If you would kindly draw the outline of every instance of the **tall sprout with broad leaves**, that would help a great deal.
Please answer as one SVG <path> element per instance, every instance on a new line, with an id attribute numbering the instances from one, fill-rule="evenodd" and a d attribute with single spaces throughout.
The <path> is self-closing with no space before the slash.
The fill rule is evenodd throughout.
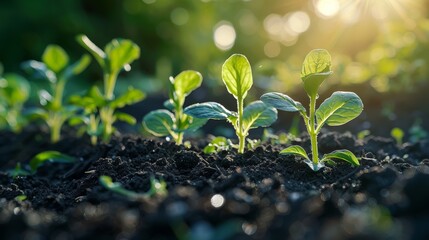
<path id="1" fill-rule="evenodd" d="M 29 96 L 30 92 L 30 85 L 26 79 L 19 75 L 15 74 L 5 74 L 4 77 L 0 70 L 0 128 L 5 128 L 9 129 L 14 132 L 20 132 L 27 123 L 27 119 L 23 113 L 23 107 Z"/>
<path id="2" fill-rule="evenodd" d="M 182 72 L 174 78 L 170 76 L 170 84 L 169 99 L 163 105 L 169 110 L 161 109 L 152 111 L 143 118 L 143 126 L 148 132 L 156 136 L 161 137 L 170 135 L 177 144 L 182 144 L 184 133 L 195 131 L 206 123 L 207 119 L 194 118 L 183 113 L 183 108 L 186 96 L 187 96 L 201 85 L 203 79 L 200 73 L 195 71 L 188 70 Z"/>
<path id="3" fill-rule="evenodd" d="M 130 115 L 116 111 L 116 109 L 139 102 L 144 99 L 145 95 L 142 91 L 130 87 L 126 92 L 119 96 L 115 96 L 114 92 L 118 75 L 123 69 L 127 71 L 131 69 L 130 64 L 140 56 L 140 49 L 135 43 L 130 40 L 124 39 L 114 39 L 104 47 L 104 51 L 97 47 L 86 35 L 78 35 L 77 40 L 85 49 L 91 53 L 103 70 L 104 89 L 103 93 L 97 88 L 92 89 L 90 93 L 86 96 L 86 100 L 91 101 L 96 107 L 86 110 L 90 119 L 88 122 L 91 126 L 89 126 L 93 142 L 97 131 L 95 126 L 99 121 L 101 125 L 101 135 L 104 142 L 108 142 L 115 129 L 112 125 L 118 120 L 124 121 L 130 124 L 136 124 L 135 118 Z M 75 99 L 75 102 L 80 102 Z M 97 121 L 96 117 L 100 118 Z"/>
<path id="4" fill-rule="evenodd" d="M 41 78 L 48 81 L 50 86 L 49 90 L 42 89 L 39 93 L 40 103 L 43 107 L 31 110 L 30 116 L 43 119 L 49 127 L 50 131 L 50 135 L 51 142 L 55 142 L 59 141 L 62 127 L 65 121 L 75 114 L 78 109 L 76 106 L 64 105 L 63 101 L 65 88 L 67 81 L 74 76 L 79 74 L 87 68 L 91 60 L 89 55 L 83 55 L 81 59 L 70 65 L 70 63 L 68 54 L 59 45 L 49 45 L 45 50 L 42 56 L 42 62 L 33 60 L 29 61 L 23 63 L 23 68 L 28 72 L 37 78 Z"/>
<path id="5" fill-rule="evenodd" d="M 235 54 L 226 60 L 222 67 L 222 79 L 229 93 L 233 95 L 237 102 L 237 112 L 231 111 L 227 109 L 221 104 L 214 102 L 197 103 L 185 108 L 185 114 L 189 115 L 195 118 L 222 120 L 226 120 L 232 124 L 234 128 L 239 141 L 238 150 L 239 153 L 243 153 L 247 136 L 250 129 L 270 126 L 277 118 L 277 110 L 274 108 L 267 105 L 261 101 L 255 101 L 244 107 L 244 100 L 253 83 L 252 73 L 250 63 L 244 55 L 239 54 Z"/>
<path id="6" fill-rule="evenodd" d="M 284 94 L 276 92 L 267 93 L 261 96 L 261 100 L 268 105 L 280 110 L 291 112 L 299 112 L 303 119 L 307 130 L 310 136 L 311 144 L 312 161 L 309 157 L 304 149 L 300 146 L 295 145 L 282 150 L 280 154 L 290 154 L 297 155 L 304 158 L 308 166 L 315 171 L 317 171 L 325 166 L 325 163 L 332 164 L 336 164 L 331 160 L 336 159 L 345 161 L 355 166 L 359 166 L 359 161 L 353 153 L 348 150 L 339 150 L 326 154 L 319 160 L 319 155 L 317 137 L 320 132 L 322 127 L 326 124 L 330 126 L 337 126 L 345 124 L 360 115 L 363 109 L 363 104 L 360 98 L 354 92 L 343 92 L 341 91 L 335 92 L 316 109 L 316 102 L 320 85 L 332 74 L 331 67 L 331 57 L 327 50 L 321 49 L 315 49 L 308 54 L 305 59 L 302 67 L 301 78 L 303 82 L 305 90 L 310 99 L 309 114 L 302 104 L 296 101 Z"/>

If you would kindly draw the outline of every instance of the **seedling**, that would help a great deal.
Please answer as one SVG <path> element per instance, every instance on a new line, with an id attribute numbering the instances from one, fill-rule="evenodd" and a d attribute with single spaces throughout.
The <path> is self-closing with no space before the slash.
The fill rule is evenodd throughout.
<path id="1" fill-rule="evenodd" d="M 95 117 L 97 113 L 101 124 L 101 134 L 104 142 L 108 142 L 115 129 L 113 126 L 116 120 L 122 120 L 134 125 L 136 120 L 128 114 L 115 112 L 115 109 L 136 103 L 144 99 L 145 94 L 139 90 L 131 88 L 125 93 L 123 95 L 116 97 L 114 93 L 117 78 L 122 69 L 129 71 L 131 68 L 129 64 L 140 57 L 140 49 L 136 44 L 129 40 L 125 39 L 114 39 L 104 47 L 104 51 L 99 48 L 85 35 L 79 35 L 77 38 L 78 42 L 88 51 L 90 52 L 99 64 L 103 71 L 104 87 L 104 92 L 102 93 L 97 89 L 95 95 L 89 95 L 96 107 L 91 112 L 89 116 L 93 118 L 91 121 L 89 121 L 91 132 L 97 131 L 95 126 L 97 121 Z M 94 134 L 89 134 L 92 136 L 98 136 Z"/>
<path id="2" fill-rule="evenodd" d="M 402 145 L 404 135 L 404 131 L 401 129 L 396 127 L 392 129 L 390 133 L 391 135 L 395 140 L 398 146 Z"/>
<path id="3" fill-rule="evenodd" d="M 232 94 L 237 101 L 237 112 L 230 111 L 220 104 L 216 102 L 197 103 L 186 108 L 184 113 L 196 118 L 220 120 L 226 120 L 231 123 L 234 128 L 239 141 L 238 153 L 243 153 L 245 148 L 246 138 L 250 129 L 270 126 L 277 118 L 277 111 L 275 108 L 268 106 L 261 101 L 254 101 L 244 108 L 244 100 L 253 83 L 252 73 L 250 64 L 245 56 L 240 54 L 235 54 L 226 60 L 222 67 L 222 79 L 229 93 Z"/>
<path id="4" fill-rule="evenodd" d="M 15 132 L 19 132 L 25 126 L 27 122 L 27 118 L 23 115 L 22 111 L 24 103 L 26 102 L 29 96 L 30 92 L 30 85 L 26 79 L 16 74 L 7 74 L 1 78 L 0 74 L 0 128 L 6 127 Z"/>
<path id="5" fill-rule="evenodd" d="M 136 200 L 148 198 L 155 196 L 166 196 L 168 192 L 166 183 L 163 180 L 159 181 L 153 177 L 150 178 L 150 186 L 151 184 L 149 191 L 145 193 L 138 193 L 125 189 L 121 184 L 117 182 L 113 182 L 111 177 L 103 175 L 99 177 L 99 181 L 102 186 L 111 191 L 126 197 L 132 200 Z"/>
<path id="6" fill-rule="evenodd" d="M 146 130 L 155 136 L 161 137 L 169 135 L 173 138 L 176 144 L 182 144 L 184 133 L 194 131 L 204 125 L 207 121 L 207 119 L 194 118 L 183 113 L 183 106 L 186 98 L 189 94 L 200 86 L 202 82 L 202 77 L 199 72 L 187 70 L 182 72 L 174 78 L 170 76 L 170 90 L 169 95 L 170 99 L 165 102 L 164 105 L 168 110 L 161 109 L 150 112 L 143 118 L 143 125 Z"/>
<path id="7" fill-rule="evenodd" d="M 47 124 L 50 130 L 51 138 L 51 142 L 56 143 L 60 138 L 61 129 L 65 121 L 75 114 L 77 110 L 76 106 L 63 105 L 63 98 L 65 87 L 67 82 L 72 76 L 80 74 L 90 63 L 90 57 L 87 55 L 83 55 L 80 60 L 69 66 L 69 56 L 60 46 L 54 45 L 49 45 L 45 50 L 42 57 L 42 62 L 32 60 L 24 63 L 23 66 L 25 70 L 31 72 L 35 75 L 49 81 L 51 87 L 50 91 L 42 90 L 39 93 L 40 102 L 43 108 L 38 108 L 33 110 L 31 116 L 43 119 Z"/>
<path id="8" fill-rule="evenodd" d="M 232 143 L 230 140 L 224 137 L 218 136 L 219 137 L 214 137 L 210 143 L 205 147 L 204 146 L 203 152 L 206 154 L 210 154 L 215 153 L 226 150 L 229 150 L 233 144 Z"/>
<path id="9" fill-rule="evenodd" d="M 364 140 L 365 138 L 366 137 L 370 135 L 372 133 L 368 130 L 363 130 L 357 133 L 357 138 L 360 140 Z"/>
<path id="10" fill-rule="evenodd" d="M 326 124 L 330 126 L 337 126 L 345 124 L 360 115 L 363 109 L 363 104 L 360 98 L 354 92 L 335 92 L 316 109 L 316 100 L 318 97 L 318 91 L 321 84 L 332 74 L 331 67 L 331 57 L 327 50 L 321 49 L 317 49 L 310 52 L 305 59 L 302 67 L 301 78 L 303 82 L 305 90 L 310 99 L 309 116 L 303 105 L 284 94 L 275 92 L 267 93 L 261 96 L 261 100 L 268 105 L 280 110 L 291 112 L 299 112 L 303 118 L 307 130 L 310 136 L 311 143 L 312 161 L 309 157 L 304 149 L 300 146 L 294 145 L 283 150 L 279 153 L 287 155 L 290 154 L 297 155 L 304 158 L 305 163 L 313 170 L 317 171 L 325 166 L 325 163 L 334 164 L 333 159 L 337 159 L 345 161 L 355 166 L 359 166 L 359 161 L 353 153 L 348 150 L 338 150 L 324 155 L 320 160 L 318 150 L 317 137 L 322 127 Z"/>
<path id="11" fill-rule="evenodd" d="M 9 175 L 15 178 L 18 176 L 23 176 L 30 175 L 36 173 L 38 168 L 47 162 L 66 163 L 74 163 L 77 161 L 74 157 L 61 153 L 57 151 L 45 151 L 36 155 L 30 160 L 29 165 L 24 167 L 26 168 L 22 168 L 20 163 L 17 163 L 16 167 L 13 169 L 8 171 Z"/>

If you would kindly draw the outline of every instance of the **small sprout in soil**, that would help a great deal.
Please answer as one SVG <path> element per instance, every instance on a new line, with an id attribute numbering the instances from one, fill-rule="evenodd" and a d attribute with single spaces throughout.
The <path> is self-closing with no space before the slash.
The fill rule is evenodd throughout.
<path id="1" fill-rule="evenodd" d="M 108 142 L 115 130 L 113 124 L 118 120 L 124 121 L 133 125 L 137 121 L 130 115 L 123 113 L 116 112 L 115 109 L 136 103 L 144 99 L 145 94 L 139 90 L 130 87 L 127 92 L 119 96 L 115 96 L 114 92 L 118 76 L 122 69 L 127 71 L 131 70 L 130 64 L 140 56 L 140 49 L 135 43 L 130 40 L 124 39 L 114 39 L 102 50 L 98 47 L 85 35 L 79 35 L 77 38 L 78 42 L 88 51 L 92 54 L 102 69 L 104 82 L 104 92 L 102 93 L 97 89 L 90 93 L 85 100 L 91 101 L 97 107 L 90 109 L 94 111 L 85 110 L 88 114 L 89 120 L 87 122 L 89 131 L 92 138 L 92 142 L 97 141 L 98 121 L 101 123 L 101 134 L 104 142 Z M 98 115 L 99 120 L 95 119 Z M 74 100 L 75 103 L 80 101 Z"/>
<path id="2" fill-rule="evenodd" d="M 14 132 L 20 132 L 23 127 L 27 124 L 27 119 L 24 115 L 22 111 L 24 104 L 27 100 L 30 94 L 30 85 L 28 81 L 20 75 L 14 74 L 7 74 L 2 77 L 0 72 L 0 129 L 7 128 Z"/>
<path id="3" fill-rule="evenodd" d="M 224 137 L 218 136 L 219 137 L 214 137 L 209 144 L 205 147 L 204 146 L 203 152 L 206 154 L 210 154 L 215 153 L 226 150 L 230 150 L 233 144 L 232 143 L 230 140 Z"/>
<path id="4" fill-rule="evenodd" d="M 162 196 L 160 197 L 166 196 L 168 192 L 166 184 L 162 179 L 159 181 L 153 177 L 151 177 L 150 182 L 151 185 L 149 191 L 145 193 L 137 193 L 123 188 L 121 184 L 117 182 L 113 182 L 111 177 L 103 175 L 99 177 L 99 181 L 102 186 L 111 191 L 126 197 L 130 199 L 135 200 L 153 197 L 156 196 Z"/>
<path id="5" fill-rule="evenodd" d="M 422 140 L 427 138 L 428 136 L 428 132 L 422 128 L 422 121 L 419 117 L 413 124 L 409 130 L 410 138 L 410 142 L 415 143 Z"/>
<path id="6" fill-rule="evenodd" d="M 39 167 L 43 165 L 46 162 L 67 163 L 75 163 L 77 159 L 73 157 L 59 152 L 57 151 L 45 151 L 38 154 L 31 159 L 29 163 L 31 173 L 35 173 Z"/>
<path id="7" fill-rule="evenodd" d="M 7 172 L 11 177 L 15 178 L 19 176 L 26 176 L 31 174 L 31 172 L 26 170 L 21 167 L 21 163 L 17 163 L 14 169 L 8 170 Z"/>
<path id="8" fill-rule="evenodd" d="M 277 111 L 275 108 L 268 106 L 261 101 L 254 101 L 244 108 L 244 100 L 253 83 L 252 73 L 250 64 L 245 56 L 240 54 L 235 54 L 226 60 L 222 67 L 222 79 L 229 93 L 233 95 L 237 102 L 237 112 L 230 111 L 220 104 L 216 102 L 209 102 L 194 104 L 186 108 L 185 109 L 185 114 L 191 115 L 192 117 L 205 119 L 226 120 L 232 124 L 234 128 L 239 141 L 238 153 L 243 153 L 245 148 L 246 138 L 250 129 L 261 127 L 267 127 L 277 120 Z"/>
<path id="9" fill-rule="evenodd" d="M 38 154 L 31 159 L 28 167 L 22 168 L 20 163 L 17 163 L 16 167 L 13 169 L 8 171 L 8 174 L 14 178 L 18 176 L 25 176 L 30 175 L 36 173 L 37 169 L 41 166 L 46 162 L 67 163 L 75 163 L 76 159 L 75 158 L 57 151 L 46 151 Z"/>
<path id="10" fill-rule="evenodd" d="M 169 95 L 170 99 L 165 102 L 164 105 L 168 110 L 162 109 L 152 111 L 143 118 L 143 127 L 150 133 L 155 136 L 161 137 L 170 135 L 178 145 L 183 143 L 183 133 L 195 131 L 206 123 L 207 119 L 194 118 L 183 113 L 183 108 L 186 96 L 187 96 L 201 85 L 202 81 L 202 75 L 198 72 L 189 70 L 182 72 L 174 78 L 170 76 L 170 88 Z"/>
<path id="11" fill-rule="evenodd" d="M 295 138 L 295 136 L 289 133 L 280 133 L 277 135 L 273 133 L 272 129 L 268 129 L 264 129 L 264 130 L 262 138 L 262 142 L 268 142 L 271 144 L 287 144 L 291 141 L 290 140 Z"/>
<path id="12" fill-rule="evenodd" d="M 372 133 L 368 130 L 363 130 L 357 133 L 357 138 L 360 140 L 365 140 L 363 139 L 371 134 Z"/>
<path id="13" fill-rule="evenodd" d="M 392 129 L 390 133 L 391 135 L 395 140 L 398 146 L 402 145 L 403 142 L 404 132 L 402 129 L 396 127 Z"/>
<path id="14" fill-rule="evenodd" d="M 303 148 L 297 145 L 291 146 L 281 151 L 281 154 L 291 154 L 300 156 L 304 158 L 307 165 L 316 172 L 325 166 L 325 163 L 333 164 L 333 159 L 337 159 L 345 161 L 355 166 L 359 166 L 359 161 L 353 153 L 347 150 L 338 150 L 325 155 L 319 160 L 319 155 L 317 141 L 317 136 L 324 124 L 331 126 L 337 126 L 345 124 L 360 115 L 363 109 L 363 104 L 360 98 L 354 92 L 335 92 L 316 109 L 316 100 L 318 97 L 318 91 L 321 84 L 332 74 L 331 67 L 331 57 L 327 50 L 321 49 L 317 49 L 310 52 L 305 59 L 302 67 L 301 78 L 303 82 L 305 90 L 310 99 L 310 103 L 309 116 L 303 105 L 284 94 L 275 92 L 267 93 L 262 96 L 261 100 L 265 103 L 280 110 L 291 112 L 299 112 L 303 118 L 307 130 L 310 136 L 311 143 L 312 161 Z"/>
<path id="15" fill-rule="evenodd" d="M 25 195 L 19 195 L 15 197 L 15 199 L 17 202 L 21 202 L 27 200 L 27 196 Z"/>
<path id="16" fill-rule="evenodd" d="M 65 121 L 75 114 L 78 108 L 74 106 L 63 105 L 63 97 L 66 84 L 69 79 L 75 75 L 77 75 L 87 68 L 91 60 L 88 55 L 83 55 L 80 60 L 72 64 L 69 64 L 69 57 L 65 50 L 59 46 L 55 45 L 49 45 L 45 50 L 42 56 L 42 62 L 32 60 L 23 63 L 23 68 L 37 78 L 42 78 L 49 81 L 50 85 L 50 91 L 44 90 L 39 91 L 39 97 L 42 108 L 32 109 L 30 116 L 33 118 L 39 118 L 44 120 L 50 129 L 51 138 L 51 142 L 55 143 L 60 140 L 61 129 Z"/>

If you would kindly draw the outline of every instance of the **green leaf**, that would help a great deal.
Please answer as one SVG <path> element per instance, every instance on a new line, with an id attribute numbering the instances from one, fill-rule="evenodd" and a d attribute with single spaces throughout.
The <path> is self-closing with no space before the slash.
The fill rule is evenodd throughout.
<path id="1" fill-rule="evenodd" d="M 109 70 L 110 73 L 117 73 L 123 68 L 129 71 L 129 64 L 135 60 L 140 57 L 140 48 L 136 44 L 129 40 L 125 39 L 113 39 L 105 48 L 105 52 L 108 58 Z"/>
<path id="2" fill-rule="evenodd" d="M 147 131 L 155 136 L 161 137 L 164 136 L 171 135 L 174 124 L 175 119 L 173 114 L 170 112 L 166 110 L 156 110 L 147 114 L 143 119 L 143 125 L 144 127 Z"/>
<path id="3" fill-rule="evenodd" d="M 345 161 L 349 163 L 354 166 L 358 166 L 360 165 L 359 161 L 353 153 L 348 150 L 337 150 L 327 154 L 325 154 L 322 160 L 323 161 L 327 161 L 327 159 L 337 159 Z"/>
<path id="4" fill-rule="evenodd" d="M 293 100 L 293 99 L 286 95 L 281 93 L 275 92 L 270 92 L 272 93 L 267 93 L 262 95 L 260 99 L 266 104 L 280 110 L 291 112 L 295 112 L 298 111 L 302 112 L 306 112 L 305 108 L 303 107 L 301 103 Z"/>
<path id="5" fill-rule="evenodd" d="M 129 190 L 123 188 L 121 184 L 117 182 L 113 182 L 111 177 L 103 175 L 99 177 L 99 181 L 102 186 L 111 191 L 130 198 L 138 198 L 139 196 L 139 194 Z"/>
<path id="6" fill-rule="evenodd" d="M 124 106 L 133 104 L 143 100 L 145 97 L 145 92 L 144 94 L 141 90 L 130 87 L 126 92 L 114 100 L 110 103 L 110 107 L 114 109 L 124 107 Z"/>
<path id="7" fill-rule="evenodd" d="M 207 123 L 208 119 L 198 118 L 194 118 L 190 116 L 187 116 L 187 120 L 188 124 L 186 128 L 185 132 L 193 132 L 200 128 Z"/>
<path id="8" fill-rule="evenodd" d="M 244 55 L 238 54 L 234 54 L 226 60 L 222 67 L 222 79 L 229 93 L 230 93 L 237 99 L 244 99 L 246 96 L 248 91 L 251 87 L 253 83 L 252 73 L 250 63 Z"/>
<path id="9" fill-rule="evenodd" d="M 228 110 L 222 105 L 218 103 L 214 102 L 207 102 L 203 103 L 199 103 L 195 104 L 189 106 L 184 109 L 184 113 L 191 116 L 195 118 L 212 119 L 219 120 L 226 119 L 230 117 L 236 117 L 235 113 Z"/>
<path id="10" fill-rule="evenodd" d="M 127 123 L 131 125 L 135 125 L 136 123 L 136 119 L 131 115 L 126 113 L 120 112 L 115 112 L 114 116 L 119 120 Z"/>
<path id="11" fill-rule="evenodd" d="M 277 110 L 274 108 L 266 105 L 264 102 L 260 101 L 254 101 L 244 108 L 243 113 L 243 127 L 247 130 L 259 127 L 267 127 L 269 126 L 277 120 Z"/>
<path id="12" fill-rule="evenodd" d="M 360 98 L 355 93 L 351 92 L 334 92 L 329 98 L 324 101 L 316 111 L 316 117 L 319 130 L 321 126 L 326 123 L 330 126 L 337 126 L 342 125 L 350 121 L 360 115 L 363 109 L 363 104 Z"/>
<path id="13" fill-rule="evenodd" d="M 302 157 L 308 160 L 310 160 L 306 152 L 302 147 L 297 145 L 292 145 L 294 146 L 291 146 L 282 150 L 280 153 L 280 154 L 284 155 L 288 155 L 292 154 L 293 155 L 297 155 Z"/>
<path id="14" fill-rule="evenodd" d="M 41 108 L 34 107 L 32 108 L 25 109 L 23 113 L 25 117 L 31 121 L 31 120 L 40 119 L 46 120 L 49 118 L 49 114 L 46 110 Z"/>
<path id="15" fill-rule="evenodd" d="M 4 98 L 5 102 L 6 100 L 10 106 L 11 106 L 15 104 L 21 104 L 25 102 L 28 98 L 30 93 L 30 85 L 28 81 L 26 79 L 19 75 L 15 74 L 6 74 L 4 77 L 5 82 L 5 86 L 3 87 L 0 86 L 0 96 Z"/>
<path id="16" fill-rule="evenodd" d="M 164 101 L 163 106 L 167 109 L 171 111 L 174 111 L 174 103 L 171 99 L 167 99 L 169 100 Z"/>
<path id="17" fill-rule="evenodd" d="M 24 62 L 21 65 L 24 70 L 25 71 L 29 74 L 33 75 L 36 78 L 42 78 L 47 80 L 52 83 L 56 83 L 57 82 L 57 78 L 54 72 L 49 69 L 48 68 L 44 63 L 38 61 L 32 60 Z"/>
<path id="18" fill-rule="evenodd" d="M 30 172 L 24 169 L 22 169 L 21 164 L 22 163 L 17 163 L 14 169 L 8 170 L 7 173 L 14 178 L 16 178 L 18 176 L 26 176 L 31 174 Z"/>
<path id="19" fill-rule="evenodd" d="M 201 74 L 196 71 L 188 70 L 182 72 L 178 75 L 172 80 L 174 85 L 175 94 L 177 95 L 179 99 L 183 99 L 193 91 L 198 88 L 201 84 L 203 79 Z"/>
<path id="20" fill-rule="evenodd" d="M 34 157 L 31 160 L 29 164 L 30 168 L 33 173 L 42 165 L 47 161 L 61 163 L 73 163 L 77 160 L 75 158 L 65 154 L 63 154 L 57 151 L 46 151 L 38 154 Z"/>
<path id="21" fill-rule="evenodd" d="M 331 57 L 328 51 L 324 49 L 314 49 L 307 55 L 303 63 L 302 67 L 301 78 L 304 84 L 304 87 L 307 93 L 311 97 L 316 97 L 319 88 L 323 81 L 332 74 L 331 67 Z"/>
<path id="22" fill-rule="evenodd" d="M 58 74 L 60 72 L 68 65 L 69 59 L 68 55 L 65 51 L 64 49 L 57 45 L 49 45 L 45 50 L 42 56 L 43 61 L 49 69 Z"/>
<path id="23" fill-rule="evenodd" d="M 391 130 L 391 136 L 394 138 L 398 145 L 402 145 L 402 141 L 404 136 L 404 131 L 401 129 L 396 127 Z"/>
<path id="24" fill-rule="evenodd" d="M 85 54 L 79 60 L 73 64 L 67 67 L 64 73 L 63 77 L 67 79 L 74 75 L 77 75 L 84 71 L 87 68 L 91 61 L 91 59 L 89 55 Z"/>
<path id="25" fill-rule="evenodd" d="M 78 35 L 76 38 L 76 39 L 81 46 L 85 48 L 88 52 L 90 52 L 102 68 L 104 69 L 106 64 L 106 62 L 105 64 L 106 54 L 98 47 L 85 35 Z"/>

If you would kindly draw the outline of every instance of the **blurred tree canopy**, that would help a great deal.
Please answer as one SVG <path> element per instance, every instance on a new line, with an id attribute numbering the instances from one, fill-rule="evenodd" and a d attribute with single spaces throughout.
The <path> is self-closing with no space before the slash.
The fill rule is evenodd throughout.
<path id="1" fill-rule="evenodd" d="M 59 44 L 75 58 L 84 52 L 75 40 L 76 34 L 85 33 L 99 45 L 104 45 L 114 37 L 130 38 L 142 48 L 142 57 L 132 66 L 144 74 L 164 79 L 184 69 L 196 69 L 209 78 L 218 79 L 222 62 L 231 54 L 237 52 L 245 54 L 254 66 L 256 77 L 267 80 L 255 82 L 259 87 L 284 91 L 293 89 L 300 83 L 299 76 L 301 62 L 307 52 L 314 48 L 326 48 L 332 53 L 336 62 L 334 83 L 356 83 L 368 81 L 379 91 L 401 89 L 411 81 L 426 82 L 428 74 L 424 67 L 429 63 L 428 51 L 429 27 L 428 17 L 429 2 L 422 0 L 314 0 L 308 1 L 286 0 L 123 0 L 16 0 L 0 2 L 0 60 L 7 71 L 20 71 L 20 62 L 30 59 L 39 59 L 44 48 L 51 43 Z M 93 65 L 89 74 L 98 74 L 98 69 Z"/>

